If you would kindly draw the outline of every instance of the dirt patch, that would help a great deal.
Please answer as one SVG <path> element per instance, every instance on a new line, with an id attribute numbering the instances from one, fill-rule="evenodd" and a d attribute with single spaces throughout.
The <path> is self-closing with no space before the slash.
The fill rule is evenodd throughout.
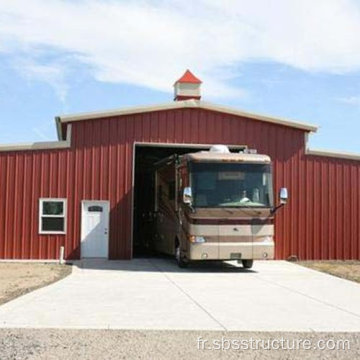
<path id="1" fill-rule="evenodd" d="M 338 260 L 334 261 L 302 261 L 295 263 L 316 270 L 320 271 L 342 278 L 360 283 L 360 261 L 341 261 Z"/>
<path id="2" fill-rule="evenodd" d="M 319 333 L 309 332 L 305 333 L 261 332 L 177 331 L 99 330 L 67 330 L 45 329 L 0 329 L 0 360 L 11 359 L 45 360 L 56 359 L 80 359 L 87 360 L 110 359 L 132 359 L 143 360 L 154 359 L 158 360 L 179 359 L 202 359 L 207 360 L 230 359 L 267 359 L 271 360 L 280 359 L 284 360 L 343 359 L 356 359 L 360 357 L 359 338 L 359 333 Z M 274 340 L 279 341 L 284 340 L 285 349 L 239 348 L 229 348 L 229 341 L 243 341 L 258 340 L 266 342 Z M 215 349 L 199 347 L 199 339 L 206 340 L 210 345 L 215 340 L 224 345 Z M 310 349 L 297 348 L 292 345 L 304 339 L 311 342 Z M 322 350 L 316 345 L 323 346 L 327 343 L 330 348 Z M 334 343 L 339 345 L 334 348 Z"/>
<path id="3" fill-rule="evenodd" d="M 71 266 L 67 265 L 40 263 L 0 263 L 0 304 L 7 302 L 19 296 L 57 281 L 67 276 L 71 273 Z"/>

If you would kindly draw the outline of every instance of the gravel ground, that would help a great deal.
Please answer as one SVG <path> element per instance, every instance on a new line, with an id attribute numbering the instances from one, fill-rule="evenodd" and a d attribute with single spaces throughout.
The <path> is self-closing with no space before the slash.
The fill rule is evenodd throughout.
<path id="1" fill-rule="evenodd" d="M 24 263 L 26 262 L 18 263 L 2 262 L 0 265 L 0 305 L 19 296 L 57 281 L 69 275 L 72 271 L 71 266 L 46 263 Z"/>
<path id="2" fill-rule="evenodd" d="M 44 359 L 48 360 L 55 359 L 154 359 L 158 360 L 167 359 L 287 359 L 360 359 L 360 344 L 359 333 L 287 333 L 241 332 L 171 331 L 137 331 L 115 330 L 67 330 L 43 329 L 39 330 L 31 329 L 2 329 L 0 333 L 0 359 Z M 308 339 L 312 342 L 312 347 L 319 339 L 326 340 L 349 340 L 350 350 L 235 350 L 198 350 L 198 337 L 208 341 L 219 340 L 219 345 L 223 339 L 224 348 L 228 347 L 226 340 L 240 340 L 261 339 L 265 341 L 269 339 L 283 339 L 289 340 L 291 345 L 293 340 Z"/>
<path id="3" fill-rule="evenodd" d="M 335 260 L 330 260 L 326 261 L 302 261 L 295 263 L 316 270 L 320 271 L 342 278 L 360 283 L 360 261 L 350 260 L 345 261 Z"/>

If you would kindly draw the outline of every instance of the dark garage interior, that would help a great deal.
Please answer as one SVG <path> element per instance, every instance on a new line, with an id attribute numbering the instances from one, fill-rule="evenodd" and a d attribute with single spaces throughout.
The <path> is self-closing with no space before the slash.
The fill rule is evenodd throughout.
<path id="1" fill-rule="evenodd" d="M 133 217 L 134 221 L 133 232 L 133 255 L 137 257 L 154 255 L 152 248 L 152 242 L 154 238 L 155 224 L 155 219 L 156 215 L 154 211 L 155 203 L 155 187 L 154 164 L 158 161 L 174 154 L 184 154 L 204 150 L 208 150 L 209 147 L 190 147 L 168 146 L 147 146 L 137 145 L 135 148 L 135 164 L 134 199 Z"/>

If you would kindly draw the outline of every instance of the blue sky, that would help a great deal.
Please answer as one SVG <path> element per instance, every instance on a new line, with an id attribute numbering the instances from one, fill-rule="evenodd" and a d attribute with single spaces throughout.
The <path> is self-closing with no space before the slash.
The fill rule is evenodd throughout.
<path id="1" fill-rule="evenodd" d="M 56 139 L 54 115 L 117 108 L 129 105 L 160 103 L 172 101 L 172 84 L 188 67 L 203 80 L 202 99 L 215 103 L 226 104 L 246 110 L 303 121 L 320 125 L 318 133 L 311 136 L 310 144 L 312 148 L 360 152 L 360 38 L 360 6 L 358 1 L 344 0 L 295 0 L 257 1 L 201 0 L 187 7 L 181 1 L 136 1 L 84 0 L 72 1 L 50 0 L 10 0 L 0 2 L 0 143 L 7 143 L 52 140 Z"/>

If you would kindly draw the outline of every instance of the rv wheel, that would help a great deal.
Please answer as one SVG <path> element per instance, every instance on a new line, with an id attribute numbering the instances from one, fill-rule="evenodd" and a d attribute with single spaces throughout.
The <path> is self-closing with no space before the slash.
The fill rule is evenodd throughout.
<path id="1" fill-rule="evenodd" d="M 252 268 L 253 264 L 253 260 L 242 260 L 242 264 L 244 268 L 248 269 Z"/>
<path id="2" fill-rule="evenodd" d="M 188 266 L 188 262 L 184 260 L 181 256 L 181 252 L 179 244 L 177 244 L 175 250 L 175 255 L 176 261 L 178 265 L 180 268 L 184 268 Z"/>

